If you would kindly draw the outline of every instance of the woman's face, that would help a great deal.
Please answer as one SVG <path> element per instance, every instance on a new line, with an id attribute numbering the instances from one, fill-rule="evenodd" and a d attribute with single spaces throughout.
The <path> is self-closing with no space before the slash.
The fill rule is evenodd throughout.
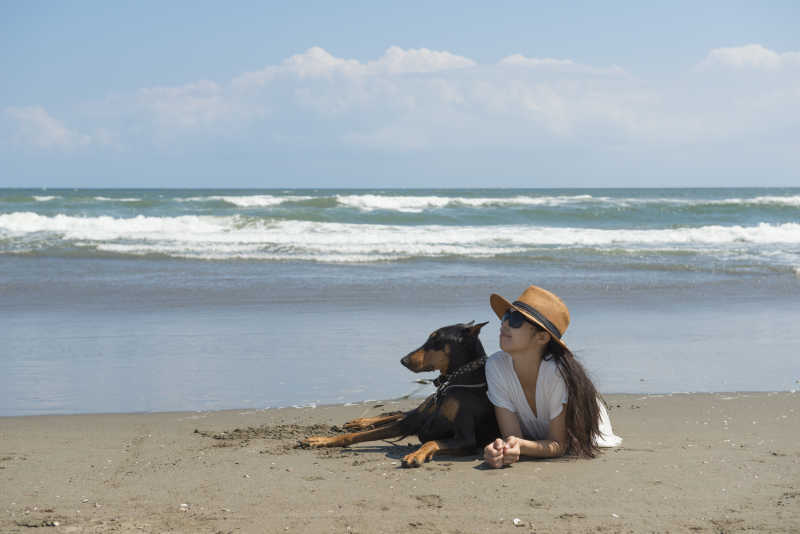
<path id="1" fill-rule="evenodd" d="M 537 328 L 531 323 L 525 320 L 516 328 L 511 328 L 511 323 L 516 324 L 520 323 L 519 317 L 508 317 L 508 312 L 504 317 L 501 324 L 499 342 L 500 340 L 500 349 L 510 354 L 530 351 L 543 352 L 550 339 L 549 334 L 542 330 Z"/>
<path id="2" fill-rule="evenodd" d="M 537 330 L 532 324 L 525 320 L 518 328 L 512 328 L 509 323 L 514 322 L 505 317 L 501 324 L 499 341 L 501 350 L 508 353 L 525 351 L 529 348 L 534 339 Z"/>

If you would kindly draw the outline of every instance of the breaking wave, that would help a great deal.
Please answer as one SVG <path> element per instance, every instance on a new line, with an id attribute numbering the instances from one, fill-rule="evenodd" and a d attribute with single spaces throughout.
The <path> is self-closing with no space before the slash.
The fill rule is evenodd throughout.
<path id="1" fill-rule="evenodd" d="M 245 208 L 264 207 L 271 207 L 280 205 L 284 203 L 295 202 L 314 199 L 316 197 L 306 196 L 290 196 L 256 195 L 235 196 L 227 195 L 213 195 L 211 196 L 199 196 L 177 199 L 182 202 L 222 202 L 237 207 Z"/>
<path id="2" fill-rule="evenodd" d="M 135 256 L 148 255 L 215 260 L 248 259 L 272 261 L 366 262 L 448 257 L 479 258 L 514 255 L 525 256 L 555 249 L 590 249 L 598 251 L 670 255 L 680 251 L 716 255 L 722 261 L 737 257 L 754 257 L 784 265 L 800 265 L 800 224 L 794 223 L 730 226 L 712 225 L 697 227 L 650 229 L 611 229 L 535 226 L 518 224 L 498 226 L 384 225 L 282 220 L 238 215 L 116 218 L 108 216 L 82 217 L 64 215 L 46 216 L 28 211 L 0 215 L 0 253 L 40 252 L 43 247 L 74 247 L 89 256 L 96 252 Z"/>

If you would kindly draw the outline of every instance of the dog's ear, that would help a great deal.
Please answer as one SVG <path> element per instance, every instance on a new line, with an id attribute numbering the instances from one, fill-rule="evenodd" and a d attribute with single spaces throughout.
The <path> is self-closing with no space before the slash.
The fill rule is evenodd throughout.
<path id="1" fill-rule="evenodd" d="M 468 331 L 470 336 L 477 337 L 481 330 L 488 322 L 479 323 L 474 325 L 472 320 L 467 326 L 469 326 Z"/>

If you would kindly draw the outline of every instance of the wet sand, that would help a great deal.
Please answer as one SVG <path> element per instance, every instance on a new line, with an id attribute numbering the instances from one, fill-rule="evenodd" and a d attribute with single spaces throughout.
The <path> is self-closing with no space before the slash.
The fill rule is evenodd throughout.
<path id="1" fill-rule="evenodd" d="M 412 449 L 417 438 L 407 438 L 395 445 L 385 442 L 364 443 L 344 449 L 305 450 L 293 447 L 301 436 L 330 432 L 349 419 L 415 406 L 420 400 L 368 402 L 357 405 L 213 412 L 14 417 L 0 420 L 0 532 L 161 532 L 184 533 L 335 532 L 348 533 L 397 532 L 434 533 L 501 532 L 800 532 L 800 393 L 679 394 L 666 396 L 610 395 L 607 399 L 614 428 L 625 443 L 593 460 L 529 460 L 501 470 L 486 469 L 478 457 L 442 457 L 416 469 L 401 469 L 399 460 Z"/>

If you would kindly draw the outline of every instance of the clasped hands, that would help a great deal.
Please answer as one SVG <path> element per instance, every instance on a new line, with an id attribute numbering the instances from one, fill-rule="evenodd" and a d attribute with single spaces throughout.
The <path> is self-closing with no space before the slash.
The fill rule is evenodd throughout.
<path id="1" fill-rule="evenodd" d="M 484 447 L 484 460 L 491 468 L 499 468 L 517 462 L 520 458 L 520 439 L 514 436 L 510 436 L 505 440 L 498 438 Z"/>

